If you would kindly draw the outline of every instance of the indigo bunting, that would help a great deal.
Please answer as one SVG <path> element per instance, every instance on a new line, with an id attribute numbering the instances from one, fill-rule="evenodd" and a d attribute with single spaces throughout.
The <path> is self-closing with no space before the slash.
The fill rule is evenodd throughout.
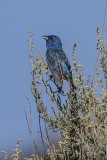
<path id="1" fill-rule="evenodd" d="M 52 75 L 54 78 L 55 83 L 59 91 L 61 91 L 63 83 L 63 81 L 64 79 L 70 82 L 70 83 L 75 90 L 77 88 L 74 85 L 72 76 L 71 67 L 69 62 L 62 48 L 62 44 L 60 38 L 54 35 L 50 35 L 48 36 L 43 36 L 43 39 L 47 40 L 46 41 L 46 49 L 47 47 L 46 56 L 46 60 L 49 68 L 52 74 Z"/>

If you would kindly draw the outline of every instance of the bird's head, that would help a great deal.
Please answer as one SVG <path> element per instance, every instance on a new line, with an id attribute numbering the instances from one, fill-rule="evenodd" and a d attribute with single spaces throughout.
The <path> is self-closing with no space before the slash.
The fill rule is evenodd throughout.
<path id="1" fill-rule="evenodd" d="M 51 35 L 47 36 L 43 36 L 43 39 L 47 40 L 46 41 L 46 45 L 47 49 L 52 48 L 57 49 L 61 49 L 62 48 L 62 44 L 60 38 L 54 35 Z"/>

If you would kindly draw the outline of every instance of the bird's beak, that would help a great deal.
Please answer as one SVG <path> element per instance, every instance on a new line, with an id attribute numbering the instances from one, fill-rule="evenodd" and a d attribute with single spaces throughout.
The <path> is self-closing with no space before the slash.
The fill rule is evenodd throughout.
<path id="1" fill-rule="evenodd" d="M 42 36 L 43 39 L 48 40 L 49 40 L 49 37 L 47 36 Z"/>

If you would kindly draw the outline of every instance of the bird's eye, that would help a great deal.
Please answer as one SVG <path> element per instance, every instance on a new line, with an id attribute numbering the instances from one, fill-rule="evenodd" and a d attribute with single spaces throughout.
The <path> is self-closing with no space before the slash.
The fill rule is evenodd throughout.
<path id="1" fill-rule="evenodd" d="M 54 37 L 49 37 L 50 40 L 54 39 L 52 38 Z"/>

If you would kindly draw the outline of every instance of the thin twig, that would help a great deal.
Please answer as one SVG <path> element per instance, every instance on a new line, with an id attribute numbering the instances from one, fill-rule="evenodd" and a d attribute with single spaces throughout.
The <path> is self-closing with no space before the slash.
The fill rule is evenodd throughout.
<path id="1" fill-rule="evenodd" d="M 27 114 L 25 107 L 24 101 L 23 104 L 25 115 L 28 128 L 32 141 L 33 145 L 33 149 L 35 153 L 35 149 L 37 152 L 39 156 L 40 154 L 38 150 L 34 140 L 33 137 L 32 131 L 29 125 Z"/>
<path id="2" fill-rule="evenodd" d="M 44 154 L 46 155 L 44 143 L 42 132 L 41 126 L 41 122 L 40 119 L 41 121 L 40 112 L 39 115 L 39 125 L 41 137 L 43 146 Z"/>

